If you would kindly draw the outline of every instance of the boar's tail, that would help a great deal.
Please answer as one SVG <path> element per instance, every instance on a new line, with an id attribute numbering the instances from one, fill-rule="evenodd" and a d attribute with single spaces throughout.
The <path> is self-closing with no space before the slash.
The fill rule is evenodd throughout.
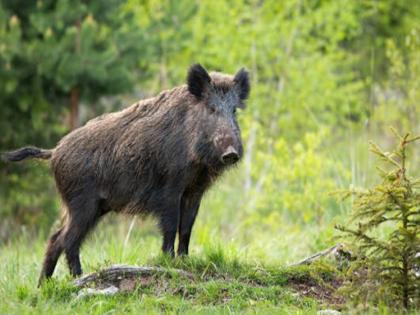
<path id="1" fill-rule="evenodd" d="M 2 159 L 7 162 L 15 162 L 24 160 L 29 158 L 46 159 L 50 159 L 52 154 L 52 150 L 46 150 L 34 147 L 25 147 L 14 151 L 6 152 L 2 154 Z"/>

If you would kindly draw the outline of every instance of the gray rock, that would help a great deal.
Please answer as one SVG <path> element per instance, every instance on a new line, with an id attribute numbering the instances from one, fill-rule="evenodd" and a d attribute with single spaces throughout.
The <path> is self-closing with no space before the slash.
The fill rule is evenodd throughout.
<path id="1" fill-rule="evenodd" d="M 339 315 L 342 313 L 340 312 L 335 310 L 327 309 L 325 310 L 321 310 L 317 312 L 317 315 Z"/>
<path id="2" fill-rule="evenodd" d="M 104 295 L 109 296 L 113 295 L 119 292 L 119 290 L 117 287 L 113 286 L 110 286 L 103 289 L 86 288 L 79 291 L 79 292 L 77 295 L 76 299 L 80 299 L 89 296 L 100 295 Z"/>

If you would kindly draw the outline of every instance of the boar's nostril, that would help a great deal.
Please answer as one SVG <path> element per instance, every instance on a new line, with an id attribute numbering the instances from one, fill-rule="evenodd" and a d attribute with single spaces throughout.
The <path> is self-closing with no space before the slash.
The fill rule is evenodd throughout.
<path id="1" fill-rule="evenodd" d="M 239 156 L 236 150 L 231 146 L 229 146 L 222 156 L 222 162 L 225 164 L 232 164 L 238 161 L 239 160 Z"/>

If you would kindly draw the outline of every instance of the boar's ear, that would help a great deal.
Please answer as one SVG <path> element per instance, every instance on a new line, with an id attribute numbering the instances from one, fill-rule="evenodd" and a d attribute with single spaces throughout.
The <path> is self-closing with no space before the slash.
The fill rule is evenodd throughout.
<path id="1" fill-rule="evenodd" d="M 243 68 L 242 67 L 235 75 L 234 80 L 235 86 L 238 92 L 240 99 L 243 100 L 247 99 L 249 95 L 250 89 L 249 76 L 247 71 Z"/>
<path id="2" fill-rule="evenodd" d="M 188 89 L 190 93 L 194 95 L 199 99 L 202 97 L 203 93 L 207 88 L 209 85 L 211 81 L 211 79 L 209 75 L 205 69 L 199 64 L 196 64 L 191 66 L 188 72 L 187 81 Z"/>

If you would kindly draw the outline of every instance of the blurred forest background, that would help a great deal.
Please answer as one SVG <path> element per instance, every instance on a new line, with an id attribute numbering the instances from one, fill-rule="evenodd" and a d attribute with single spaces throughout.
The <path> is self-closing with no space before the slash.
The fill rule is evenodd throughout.
<path id="1" fill-rule="evenodd" d="M 374 158 L 368 154 L 368 139 L 388 147 L 392 138 L 388 130 L 391 125 L 401 132 L 420 133 L 420 2 L 413 0 L 366 0 L 362 1 L 302 0 L 168 1 L 114 0 L 104 1 L 0 0 L 0 151 L 32 145 L 51 149 L 63 135 L 101 113 L 120 109 L 140 99 L 184 83 L 189 65 L 198 61 L 208 69 L 232 73 L 244 66 L 251 72 L 252 86 L 248 107 L 239 113 L 246 155 L 241 165 L 227 174 L 206 196 L 193 232 L 192 254 L 212 244 L 223 244 L 253 259 L 280 262 L 289 262 L 335 242 L 334 223 L 346 223 L 351 201 L 340 202 L 333 192 L 351 187 L 367 186 L 376 181 Z M 0 164 L 0 244 L 25 235 L 36 235 L 44 240 L 59 215 L 60 204 L 47 163 L 33 161 L 14 165 Z M 153 222 L 136 219 L 130 240 L 128 236 L 132 218 L 110 216 L 105 222 L 125 244 L 140 233 L 156 244 L 155 253 L 160 251 L 160 236 Z M 420 171 L 420 151 L 417 147 L 410 164 L 413 173 Z"/>

